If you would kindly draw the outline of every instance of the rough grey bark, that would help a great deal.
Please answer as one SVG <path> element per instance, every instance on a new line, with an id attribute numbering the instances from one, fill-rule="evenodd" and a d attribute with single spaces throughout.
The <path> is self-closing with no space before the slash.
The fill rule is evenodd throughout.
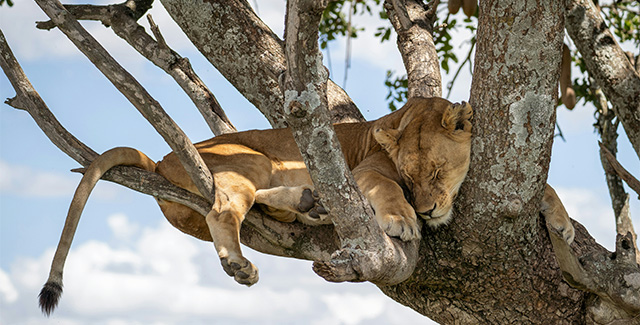
<path id="1" fill-rule="evenodd" d="M 619 46 L 600 15 L 599 11 L 590 0 L 566 0 L 566 28 L 571 38 L 581 54 L 590 75 L 611 102 L 616 114 L 621 121 L 625 131 L 636 153 L 640 159 L 640 76 Z"/>
<path id="2" fill-rule="evenodd" d="M 257 16 L 246 1 L 236 0 L 210 1 L 180 0 L 163 0 L 162 3 L 168 12 L 197 48 L 220 72 L 230 82 L 253 104 L 263 113 L 273 127 L 285 127 L 284 104 L 283 92 L 279 85 L 279 79 L 286 69 L 283 42 Z M 327 85 L 328 103 L 332 121 L 337 122 L 364 121 L 363 116 L 343 90 L 330 80 Z"/>
<path id="3" fill-rule="evenodd" d="M 287 121 L 307 167 L 316 190 L 320 193 L 324 207 L 328 209 L 332 221 L 341 243 L 341 249 L 333 253 L 330 260 L 322 260 L 314 262 L 314 271 L 327 280 L 335 282 L 352 281 L 370 281 L 377 284 L 394 284 L 404 281 L 414 271 L 417 248 L 417 241 L 406 243 L 390 239 L 377 224 L 371 207 L 358 188 L 355 180 L 349 169 L 342 153 L 342 149 L 328 114 L 327 93 L 326 88 L 328 77 L 327 69 L 322 65 L 322 55 L 319 50 L 317 31 L 322 13 L 327 5 L 326 1 L 302 0 L 289 0 L 287 4 L 285 40 L 285 52 L 287 67 L 281 86 L 284 90 L 284 110 Z"/>
<path id="4" fill-rule="evenodd" d="M 314 227 L 306 226 L 296 223 L 284 223 L 278 222 L 256 210 L 251 210 L 244 222 L 241 231 L 243 243 L 261 252 L 280 256 L 311 260 L 329 260 L 331 252 L 336 251 L 340 246 L 339 238 L 330 226 Z M 99 155 L 68 132 L 57 120 L 32 86 L 13 55 L 0 29 L 0 65 L 16 91 L 17 96 L 7 101 L 10 106 L 27 111 L 52 143 L 74 160 L 86 167 Z M 211 205 L 203 198 L 174 185 L 160 175 L 134 167 L 120 166 L 110 169 L 102 178 L 151 196 L 183 204 L 204 215 L 208 213 Z"/>
<path id="5" fill-rule="evenodd" d="M 616 254 L 623 265 L 596 243 L 580 225 L 576 224 L 576 240 L 570 249 L 551 247 L 551 240 L 537 214 L 542 186 L 546 178 L 553 125 L 556 81 L 559 73 L 562 25 L 561 4 L 546 0 L 533 4 L 518 0 L 504 2 L 492 0 L 481 3 L 477 59 L 472 95 L 476 118 L 472 154 L 472 169 L 456 205 L 457 213 L 452 224 L 441 229 L 424 229 L 415 271 L 408 280 L 397 285 L 381 286 L 382 291 L 394 299 L 441 323 L 562 323 L 605 322 L 635 312 L 636 302 L 609 300 L 602 298 L 602 290 L 596 287 L 593 294 L 572 288 L 563 281 L 555 256 L 567 253 L 567 258 L 560 261 L 575 261 L 572 257 L 579 256 L 588 279 L 596 279 L 588 274 L 611 274 L 629 266 L 628 272 L 615 275 L 621 281 L 637 281 L 635 270 L 628 265 L 632 259 L 628 237 L 618 237 Z M 240 230 L 244 244 L 269 254 L 325 261 L 342 244 L 332 227 L 307 227 L 296 224 L 284 224 L 251 212 Z M 142 174 L 135 168 L 120 167 L 113 170 L 119 182 L 158 197 L 172 193 L 174 199 L 205 214 L 209 203 L 190 194 L 178 191 L 170 183 L 165 187 L 148 181 L 154 180 L 152 173 Z M 52 141 L 74 146 L 77 141 L 45 113 L 29 111 L 35 119 L 45 116 L 52 125 L 42 126 L 43 130 L 55 130 L 62 136 L 50 135 Z M 39 105 L 37 100 L 25 100 L 21 94 L 13 101 L 25 109 L 32 105 Z M 88 154 L 81 149 L 66 150 L 70 155 L 95 156 L 88 148 Z M 611 301 L 625 305 L 622 313 Z M 619 291 L 605 295 L 622 296 Z M 32 89 L 18 93 L 35 93 Z"/>
<path id="6" fill-rule="evenodd" d="M 167 114 L 157 101 L 125 70 L 110 56 L 107 52 L 78 22 L 57 0 L 38 0 L 37 3 L 40 7 L 56 25 L 74 44 L 112 83 L 138 110 L 154 127 L 176 154 L 198 189 L 209 202 L 213 202 L 213 179 L 203 160 L 187 136 Z"/>
<path id="7" fill-rule="evenodd" d="M 474 76 L 471 91 L 471 103 L 474 108 L 474 124 L 470 170 L 457 201 L 457 212 L 451 225 L 442 229 L 424 231 L 417 270 L 409 280 L 397 286 L 382 287 L 383 292 L 441 323 L 522 323 L 547 324 L 580 323 L 584 318 L 580 309 L 585 294 L 563 282 L 547 235 L 539 219 L 539 204 L 546 177 L 553 135 L 557 82 L 559 74 L 563 31 L 563 5 L 557 1 L 503 1 L 490 0 L 481 2 Z"/>
<path id="8" fill-rule="evenodd" d="M 408 83 L 408 97 L 442 97 L 442 86 L 439 62 L 433 38 L 433 26 L 435 19 L 435 9 L 439 1 L 433 1 L 429 3 L 431 9 L 427 10 L 420 1 L 408 0 L 394 0 L 389 4 L 385 4 L 385 8 L 392 24 L 397 34 L 397 44 L 407 73 Z"/>

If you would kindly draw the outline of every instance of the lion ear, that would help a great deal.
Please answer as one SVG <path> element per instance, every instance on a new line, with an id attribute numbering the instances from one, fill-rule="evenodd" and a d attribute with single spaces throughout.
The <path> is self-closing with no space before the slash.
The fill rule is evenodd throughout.
<path id="1" fill-rule="evenodd" d="M 473 111 L 470 105 L 464 101 L 461 103 L 457 103 L 450 105 L 444 110 L 441 123 L 443 128 L 450 132 L 455 133 L 461 133 L 459 132 L 470 133 L 471 131 L 471 120 L 473 116 Z"/>
<path id="2" fill-rule="evenodd" d="M 374 137 L 377 142 L 381 145 L 384 150 L 388 152 L 390 156 L 394 157 L 398 150 L 398 139 L 401 131 L 397 129 L 383 129 L 379 128 L 374 131 Z"/>

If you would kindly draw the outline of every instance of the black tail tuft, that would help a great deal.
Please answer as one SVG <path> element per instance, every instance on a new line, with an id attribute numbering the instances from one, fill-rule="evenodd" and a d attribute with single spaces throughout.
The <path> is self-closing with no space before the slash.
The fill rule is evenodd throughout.
<path id="1" fill-rule="evenodd" d="M 43 287 L 39 295 L 39 304 L 42 311 L 46 316 L 50 316 L 53 311 L 57 305 L 63 290 L 61 285 L 57 283 L 51 282 L 47 282 Z"/>

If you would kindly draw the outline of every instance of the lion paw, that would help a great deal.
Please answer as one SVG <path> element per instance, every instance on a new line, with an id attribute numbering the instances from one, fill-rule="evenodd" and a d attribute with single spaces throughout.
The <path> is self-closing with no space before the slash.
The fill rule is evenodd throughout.
<path id="1" fill-rule="evenodd" d="M 247 286 L 251 286 L 258 282 L 259 278 L 258 274 L 258 270 L 250 261 L 243 257 L 237 259 L 226 258 L 221 258 L 221 263 L 224 270 L 228 275 L 234 277 L 235 281 L 239 283 Z"/>
<path id="2" fill-rule="evenodd" d="M 568 219 L 559 220 L 555 220 L 551 219 L 552 220 L 548 220 L 549 225 L 550 225 L 558 232 L 559 232 L 563 239 L 569 244 L 573 242 L 575 235 L 575 230 L 570 220 Z"/>
<path id="3" fill-rule="evenodd" d="M 304 189 L 301 196 L 297 209 L 303 216 L 307 217 L 307 223 L 315 224 L 318 223 L 327 223 L 331 221 L 326 220 L 328 215 L 327 211 L 321 203 L 317 191 L 313 191 L 310 189 Z"/>
<path id="4" fill-rule="evenodd" d="M 376 213 L 376 219 L 383 230 L 391 237 L 398 237 L 405 241 L 409 241 L 421 238 L 421 234 L 413 208 L 409 206 L 402 209 L 404 211 L 384 212 L 380 214 Z"/>

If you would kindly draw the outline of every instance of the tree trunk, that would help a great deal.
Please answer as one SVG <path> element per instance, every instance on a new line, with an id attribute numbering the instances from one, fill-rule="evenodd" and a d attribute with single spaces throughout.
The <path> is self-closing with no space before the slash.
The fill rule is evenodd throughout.
<path id="1" fill-rule="evenodd" d="M 563 281 L 548 238 L 538 214 L 542 191 L 546 180 L 553 135 L 563 32 L 563 4 L 558 1 L 539 1 L 532 3 L 519 0 L 505 1 L 480 1 L 480 11 L 475 70 L 471 93 L 471 101 L 474 108 L 474 132 L 470 170 L 457 201 L 458 212 L 452 224 L 442 229 L 426 230 L 420 252 L 421 259 L 412 278 L 400 285 L 381 288 L 384 293 L 441 323 L 529 323 L 544 324 L 575 323 L 583 320 L 581 309 L 584 293 L 571 288 Z"/>

